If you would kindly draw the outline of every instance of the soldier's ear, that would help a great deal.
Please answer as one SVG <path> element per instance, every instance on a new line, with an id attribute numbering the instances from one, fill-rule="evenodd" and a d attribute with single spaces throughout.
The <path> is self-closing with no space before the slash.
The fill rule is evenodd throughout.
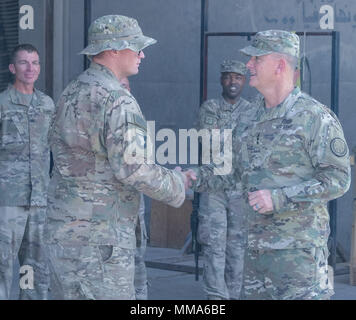
<path id="1" fill-rule="evenodd" d="M 286 67 L 286 61 L 283 59 L 279 59 L 276 71 L 276 73 L 280 74 L 281 72 L 285 71 Z"/>
<path id="2" fill-rule="evenodd" d="M 9 70 L 11 73 L 15 75 L 16 73 L 15 67 L 14 64 L 9 64 Z"/>

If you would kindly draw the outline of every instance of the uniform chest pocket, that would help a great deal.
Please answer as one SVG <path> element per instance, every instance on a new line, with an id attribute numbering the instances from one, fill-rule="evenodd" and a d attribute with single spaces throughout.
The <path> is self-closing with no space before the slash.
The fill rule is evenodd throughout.
<path id="1" fill-rule="evenodd" d="M 283 135 L 274 141 L 272 149 L 269 155 L 268 161 L 265 161 L 269 167 L 277 166 L 275 167 L 284 167 L 297 165 L 299 163 L 303 162 L 303 157 L 306 157 L 305 149 L 303 143 L 302 139 L 295 135 Z"/>
<path id="2" fill-rule="evenodd" d="M 261 130 L 250 135 L 248 139 L 247 149 L 249 158 L 250 166 L 255 168 L 264 167 L 268 164 L 271 156 L 275 150 L 276 143 L 278 143 L 280 137 L 267 133 L 265 133 Z"/>
<path id="3" fill-rule="evenodd" d="M 8 160 L 8 161 L 17 159 L 17 157 L 21 154 L 25 147 L 25 142 L 21 134 L 22 129 L 20 125 L 15 122 L 17 121 L 12 118 L 3 118 L 0 123 L 0 160 L 3 161 Z"/>

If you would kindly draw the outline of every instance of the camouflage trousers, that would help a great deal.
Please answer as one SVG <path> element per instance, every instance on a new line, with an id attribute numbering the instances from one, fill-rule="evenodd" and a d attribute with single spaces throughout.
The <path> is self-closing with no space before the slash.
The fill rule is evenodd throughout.
<path id="1" fill-rule="evenodd" d="M 243 200 L 241 195 L 233 190 L 228 192 L 211 194 L 206 193 L 202 193 L 200 197 L 199 213 L 198 240 L 202 246 L 203 260 L 203 280 L 204 290 L 208 299 L 239 299 L 242 285 L 243 275 L 243 266 L 244 254 L 246 243 L 246 217 L 242 210 L 243 206 Z"/>
<path id="2" fill-rule="evenodd" d="M 255 250 L 247 249 L 245 257 L 245 268 L 244 281 L 243 298 L 247 300 L 314 300 L 329 299 L 334 293 L 331 282 L 328 276 L 328 250 L 326 246 L 324 247 L 298 249 L 262 250 Z"/>
<path id="3" fill-rule="evenodd" d="M 20 271 L 24 275 L 20 275 L 19 283 L 20 289 L 20 299 L 32 299 L 43 300 L 48 299 L 49 281 L 49 274 L 46 251 L 43 239 L 43 233 L 46 216 L 46 207 L 34 207 L 30 208 L 22 207 L 0 207 L 0 299 L 9 299 L 14 276 L 13 273 L 14 264 L 17 258 L 19 259 Z"/>
<path id="4" fill-rule="evenodd" d="M 52 299 L 61 300 L 135 300 L 134 285 L 134 249 L 126 249 L 110 245 L 90 246 L 63 246 L 59 244 L 49 244 L 48 247 L 51 271 L 51 293 Z"/>
<path id="5" fill-rule="evenodd" d="M 135 295 L 137 300 L 147 300 L 148 295 L 147 282 L 147 272 L 144 257 L 146 249 L 147 241 L 147 233 L 144 218 L 145 207 L 144 206 L 144 198 L 142 193 L 141 195 L 140 207 L 138 214 L 138 221 L 136 229 L 136 240 L 135 263 L 135 272 L 134 279 Z"/>

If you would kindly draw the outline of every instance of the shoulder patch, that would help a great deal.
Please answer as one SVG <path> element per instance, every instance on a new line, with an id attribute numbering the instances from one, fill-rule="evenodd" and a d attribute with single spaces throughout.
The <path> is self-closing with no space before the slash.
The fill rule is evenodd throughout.
<path id="1" fill-rule="evenodd" d="M 143 117 L 135 113 L 127 111 L 126 114 L 126 122 L 129 124 L 131 124 L 137 127 L 139 127 L 145 130 L 147 129 L 147 124 Z"/>
<path id="2" fill-rule="evenodd" d="M 347 146 L 344 140 L 340 138 L 335 138 L 331 140 L 330 144 L 330 148 L 334 155 L 341 157 L 345 156 L 347 152 Z"/>

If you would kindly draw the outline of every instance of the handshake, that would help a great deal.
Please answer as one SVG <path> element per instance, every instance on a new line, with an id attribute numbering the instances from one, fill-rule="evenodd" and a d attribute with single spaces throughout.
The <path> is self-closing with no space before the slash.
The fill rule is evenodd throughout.
<path id="1" fill-rule="evenodd" d="M 192 187 L 192 181 L 197 179 L 195 172 L 193 170 L 189 169 L 186 171 L 182 171 L 182 168 L 178 166 L 173 170 L 183 173 L 182 174 L 184 178 L 184 182 L 185 190 L 187 190 Z"/>

